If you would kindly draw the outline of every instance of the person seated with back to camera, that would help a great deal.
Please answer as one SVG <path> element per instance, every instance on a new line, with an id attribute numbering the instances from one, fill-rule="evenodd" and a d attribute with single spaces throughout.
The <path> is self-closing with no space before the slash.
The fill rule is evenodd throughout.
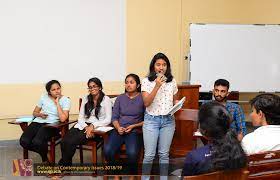
<path id="1" fill-rule="evenodd" d="M 145 109 L 144 104 L 141 93 L 141 89 L 140 78 L 135 74 L 128 74 L 125 79 L 125 93 L 118 96 L 114 104 L 112 118 L 112 123 L 115 128 L 110 134 L 107 142 L 104 146 L 104 152 L 106 160 L 109 164 L 113 164 L 115 160 L 115 155 L 120 152 L 120 148 L 122 144 L 126 144 L 126 152 L 128 159 L 127 163 L 129 168 L 130 174 L 137 174 L 137 162 L 142 144 L 142 135 L 138 133 L 136 128 L 143 126 L 144 113 Z"/>
<path id="2" fill-rule="evenodd" d="M 253 126 L 260 126 L 253 132 L 248 134 L 243 138 L 242 142 L 242 146 L 245 151 L 248 155 L 257 153 L 261 153 L 267 151 L 273 151 L 280 150 L 280 97 L 276 95 L 267 93 L 265 94 L 261 94 L 252 99 L 250 102 L 252 110 L 250 117 L 252 121 Z"/>
<path id="3" fill-rule="evenodd" d="M 60 165 L 68 166 L 72 165 L 72 158 L 75 153 L 77 145 L 82 145 L 87 143 L 91 139 L 96 141 L 100 141 L 100 137 L 94 135 L 94 128 L 106 126 L 110 124 L 111 120 L 112 110 L 112 106 L 110 98 L 104 94 L 102 84 L 98 78 L 94 77 L 94 78 L 89 79 L 87 84 L 89 92 L 87 96 L 82 99 L 78 120 L 74 127 L 71 128 L 66 134 L 61 143 L 61 149 L 62 157 L 59 162 Z"/>
<path id="4" fill-rule="evenodd" d="M 42 95 L 38 103 L 33 112 L 33 116 L 35 117 L 32 122 L 23 133 L 20 139 L 20 144 L 23 148 L 39 153 L 41 157 L 43 162 L 48 164 L 49 162 L 47 155 L 48 151 L 48 141 L 53 137 L 59 135 L 59 130 L 54 128 L 49 128 L 45 126 L 48 121 L 56 122 L 57 121 L 64 122 L 68 119 L 69 115 L 70 105 L 70 100 L 68 97 L 61 95 L 61 84 L 56 80 L 52 80 L 47 83 L 45 87 L 48 94 Z"/>
<path id="5" fill-rule="evenodd" d="M 210 142 L 206 145 L 197 149 L 193 150 L 186 155 L 182 176 L 188 176 L 201 174 L 215 171 L 224 170 L 238 169 L 246 167 L 247 163 L 246 156 L 241 146 L 240 142 L 237 138 L 237 132 L 230 128 L 231 120 L 231 116 L 223 105 L 214 101 L 206 103 L 201 106 L 199 111 L 198 118 L 200 126 L 200 131 L 205 138 Z"/>

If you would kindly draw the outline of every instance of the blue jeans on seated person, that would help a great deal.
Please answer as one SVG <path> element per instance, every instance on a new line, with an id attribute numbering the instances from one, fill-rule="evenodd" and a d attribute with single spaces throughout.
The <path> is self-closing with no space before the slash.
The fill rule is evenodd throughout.
<path id="1" fill-rule="evenodd" d="M 175 129 L 175 121 L 173 116 L 169 115 L 164 115 L 156 116 L 150 115 L 146 112 L 144 117 L 143 134 L 144 143 L 145 151 L 143 163 L 142 170 L 143 175 L 148 175 L 151 173 L 152 165 L 156 152 L 157 144 L 158 146 L 158 150 L 160 170 L 161 179 L 167 179 L 168 173 L 169 156 L 169 152 L 174 133 Z M 142 176 L 142 179 L 149 179 L 149 176 Z"/>
<path id="2" fill-rule="evenodd" d="M 141 135 L 136 132 L 133 131 L 127 134 L 121 135 L 118 133 L 116 129 L 114 129 L 110 134 L 107 142 L 104 146 L 104 154 L 106 159 L 109 164 L 114 164 L 115 162 L 115 155 L 120 152 L 120 148 L 122 144 L 126 144 L 126 154 L 128 158 L 127 161 L 130 173 L 136 175 L 137 173 L 137 167 L 139 154 L 141 146 L 142 146 Z"/>

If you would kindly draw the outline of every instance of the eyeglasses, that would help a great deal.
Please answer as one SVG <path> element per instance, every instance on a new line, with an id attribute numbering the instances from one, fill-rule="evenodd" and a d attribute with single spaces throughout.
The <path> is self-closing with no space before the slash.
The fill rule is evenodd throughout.
<path id="1" fill-rule="evenodd" d="M 90 90 L 94 89 L 98 89 L 100 87 L 98 86 L 90 86 L 86 89 Z"/>

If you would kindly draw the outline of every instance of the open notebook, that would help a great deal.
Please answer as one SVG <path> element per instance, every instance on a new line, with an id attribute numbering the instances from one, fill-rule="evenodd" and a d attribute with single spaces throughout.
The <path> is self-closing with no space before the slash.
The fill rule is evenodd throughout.
<path id="1" fill-rule="evenodd" d="M 184 96 L 180 101 L 175 104 L 168 112 L 166 115 L 170 114 L 171 115 L 172 115 L 180 109 L 181 109 L 184 103 L 186 98 Z"/>
<path id="2" fill-rule="evenodd" d="M 16 120 L 16 122 L 22 123 L 20 122 L 25 122 L 29 123 L 30 122 L 45 123 L 50 123 L 48 124 L 54 123 L 60 121 L 56 118 L 47 117 L 46 119 L 39 118 L 41 117 L 34 118 L 34 116 L 20 116 L 22 117 L 18 117 Z"/>
<path id="3" fill-rule="evenodd" d="M 32 116 L 20 116 L 22 117 L 18 117 L 16 120 L 16 122 L 29 122 L 33 121 L 34 117 Z"/>
<path id="4" fill-rule="evenodd" d="M 99 127 L 95 128 L 95 130 L 105 132 L 107 132 L 115 128 L 111 127 L 112 126 L 106 126 L 104 127 Z"/>

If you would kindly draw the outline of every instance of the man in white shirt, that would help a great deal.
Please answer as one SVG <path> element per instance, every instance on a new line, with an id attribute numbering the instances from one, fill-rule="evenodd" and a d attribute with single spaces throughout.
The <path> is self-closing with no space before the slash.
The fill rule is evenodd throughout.
<path id="1" fill-rule="evenodd" d="M 248 134 L 243 138 L 242 142 L 242 146 L 245 151 L 248 155 L 268 151 L 280 150 L 280 97 L 276 95 L 265 93 L 267 94 L 262 94 L 255 97 L 250 102 L 252 109 L 250 116 L 253 126 L 261 126 L 253 132 Z"/>

